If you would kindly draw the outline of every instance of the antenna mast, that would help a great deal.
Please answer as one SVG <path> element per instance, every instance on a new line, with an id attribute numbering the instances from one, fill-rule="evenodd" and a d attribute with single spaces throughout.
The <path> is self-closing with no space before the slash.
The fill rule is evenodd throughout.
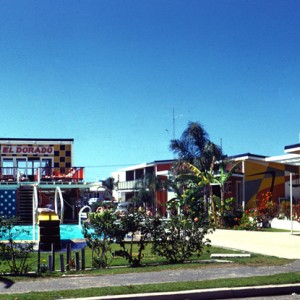
<path id="1" fill-rule="evenodd" d="M 173 140 L 175 140 L 175 109 L 173 106 Z"/>

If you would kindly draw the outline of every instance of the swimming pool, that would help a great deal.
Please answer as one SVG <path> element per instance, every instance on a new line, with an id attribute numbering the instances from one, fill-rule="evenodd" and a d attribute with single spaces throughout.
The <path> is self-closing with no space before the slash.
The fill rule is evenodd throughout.
<path id="1" fill-rule="evenodd" d="M 84 237 L 82 233 L 82 227 L 77 224 L 61 224 L 60 227 L 60 236 L 61 240 L 83 239 Z M 15 239 L 18 240 L 32 240 L 33 234 L 33 226 L 31 225 L 23 225 L 21 226 L 15 226 L 14 228 L 14 232 L 19 232 L 15 234 Z M 35 231 L 36 241 L 38 238 L 38 226 L 37 225 Z M 0 236 L 0 240 L 4 240 L 8 238 L 3 237 L 1 238 Z"/>

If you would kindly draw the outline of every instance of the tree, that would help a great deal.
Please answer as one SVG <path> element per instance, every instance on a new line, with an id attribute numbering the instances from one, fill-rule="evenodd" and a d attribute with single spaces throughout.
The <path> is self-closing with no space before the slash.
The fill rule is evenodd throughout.
<path id="1" fill-rule="evenodd" d="M 115 181 L 113 177 L 109 177 L 107 178 L 102 182 L 104 186 L 108 188 L 109 190 L 113 190 L 115 186 Z"/>
<path id="2" fill-rule="evenodd" d="M 146 208 L 148 208 L 152 210 L 152 214 L 154 212 L 157 204 L 156 193 L 163 188 L 165 182 L 158 177 L 153 174 L 146 174 L 145 176 L 138 180 L 137 180 L 134 188 L 135 190 L 135 194 L 133 200 L 136 204 L 138 206 L 142 206 Z"/>
<path id="3" fill-rule="evenodd" d="M 141 266 L 143 256 L 143 252 L 147 244 L 151 238 L 151 234 L 153 231 L 152 227 L 153 220 L 147 215 L 146 211 L 142 209 L 138 209 L 120 218 L 120 226 L 125 232 L 131 236 L 130 240 L 125 242 L 124 239 L 117 240 L 122 250 L 116 250 L 114 255 L 121 256 L 126 258 L 132 267 Z M 133 246 L 136 245 L 137 249 L 137 256 L 133 251 Z M 138 236 L 137 241 L 134 241 L 137 234 Z"/>
<path id="4" fill-rule="evenodd" d="M 187 171 L 191 171 L 191 166 L 195 167 L 194 171 L 196 176 L 197 180 L 202 179 L 205 191 L 204 195 L 208 194 L 211 201 L 213 217 L 215 222 L 217 221 L 216 212 L 211 183 L 213 182 L 213 174 L 215 163 L 223 159 L 222 149 L 217 145 L 210 141 L 208 134 L 200 123 L 196 122 L 189 122 L 186 130 L 181 135 L 180 139 L 171 140 L 170 148 L 174 153 L 178 155 L 179 159 L 176 169 L 182 173 L 186 173 Z M 189 168 L 186 168 L 186 163 L 188 163 Z"/>
<path id="5" fill-rule="evenodd" d="M 111 257 L 111 245 L 116 239 L 121 240 L 125 237 L 126 232 L 120 225 L 119 227 L 118 218 L 116 214 L 109 210 L 106 210 L 102 212 L 90 213 L 89 216 L 89 221 L 83 224 L 83 233 L 86 240 L 87 244 L 92 250 L 92 258 L 93 266 L 99 268 L 106 267 L 109 265 Z"/>
<path id="6" fill-rule="evenodd" d="M 217 173 L 212 178 L 212 183 L 217 184 L 220 188 L 220 203 L 221 201 L 220 208 L 220 226 L 224 225 L 224 211 L 225 201 L 224 196 L 225 192 L 224 190 L 225 184 L 232 175 L 239 162 L 234 164 L 230 166 L 230 170 L 226 171 L 226 167 L 230 164 L 229 160 L 228 162 L 224 161 L 220 161 L 222 162 L 218 165 L 219 167 Z"/>
<path id="7" fill-rule="evenodd" d="M 205 199 L 205 189 L 207 186 L 209 191 L 209 195 L 211 202 L 212 216 L 215 224 L 217 223 L 217 219 L 216 208 L 213 196 L 213 192 L 211 183 L 213 182 L 213 173 L 212 169 L 202 172 L 195 166 L 187 162 L 181 162 L 182 169 L 187 171 L 182 174 L 177 175 L 185 182 L 186 187 L 184 193 L 191 195 L 192 192 L 192 196 L 190 197 L 183 196 L 186 205 L 191 205 L 195 208 L 194 201 L 186 201 L 189 199 L 197 199 L 200 197 L 196 195 L 201 194 L 200 190 L 204 190 L 203 194 Z"/>
<path id="8" fill-rule="evenodd" d="M 184 161 L 194 165 L 201 171 L 209 170 L 211 166 L 212 161 L 221 160 L 223 156 L 221 148 L 212 142 L 210 140 L 208 134 L 200 123 L 196 122 L 189 122 L 186 130 L 181 135 L 180 139 L 171 140 L 170 145 L 170 150 L 177 154 L 180 161 Z"/>

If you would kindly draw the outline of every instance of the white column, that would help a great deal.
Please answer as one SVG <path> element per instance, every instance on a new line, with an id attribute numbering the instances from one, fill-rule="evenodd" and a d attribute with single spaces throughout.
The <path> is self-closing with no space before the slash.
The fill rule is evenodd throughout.
<path id="1" fill-rule="evenodd" d="M 293 234 L 293 217 L 292 219 L 293 213 L 293 201 L 292 186 L 292 175 L 294 174 L 290 173 L 290 213 L 291 229 L 291 234 Z"/>

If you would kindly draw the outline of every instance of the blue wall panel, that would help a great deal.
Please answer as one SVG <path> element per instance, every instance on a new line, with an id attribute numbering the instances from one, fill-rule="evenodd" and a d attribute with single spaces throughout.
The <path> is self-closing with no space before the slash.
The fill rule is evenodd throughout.
<path id="1" fill-rule="evenodd" d="M 16 190 L 0 190 L 0 215 L 8 218 L 11 217 L 15 217 L 16 215 Z"/>

